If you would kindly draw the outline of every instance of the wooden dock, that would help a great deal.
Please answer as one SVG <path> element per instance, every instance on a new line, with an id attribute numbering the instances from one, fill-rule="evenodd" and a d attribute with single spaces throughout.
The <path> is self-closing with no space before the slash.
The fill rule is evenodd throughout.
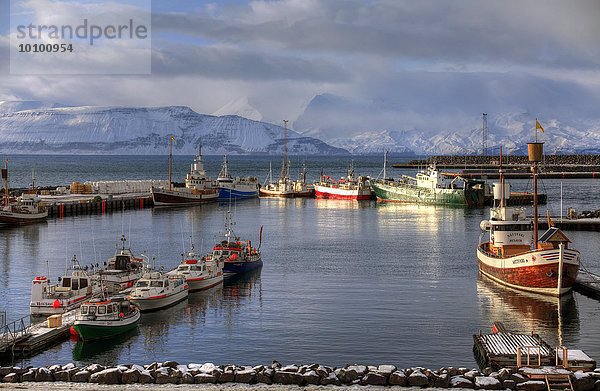
<path id="1" fill-rule="evenodd" d="M 103 214 L 115 211 L 121 211 L 125 209 L 141 209 L 153 206 L 152 197 L 147 193 L 131 194 L 117 195 L 110 197 L 95 194 L 89 195 L 74 195 L 62 197 L 42 196 L 44 203 L 46 203 L 49 217 L 56 217 L 61 218 L 66 216 L 88 214 Z"/>
<path id="2" fill-rule="evenodd" d="M 519 351 L 523 357 L 526 357 L 524 364 L 540 366 L 545 366 L 554 365 L 555 361 L 555 352 L 538 334 L 516 334 L 504 332 L 499 332 L 492 334 L 483 334 L 481 333 L 473 335 L 474 343 L 474 352 L 478 363 L 481 367 L 504 368 L 517 368 Z"/>
<path id="3" fill-rule="evenodd" d="M 58 327 L 48 327 L 47 320 L 40 321 L 33 323 L 27 323 L 26 319 L 31 317 L 25 317 L 21 319 L 23 321 L 22 325 L 17 325 L 14 330 L 6 330 L 0 336 L 0 359 L 10 359 L 28 357 L 37 353 L 46 348 L 57 344 L 69 338 L 70 332 L 70 328 L 74 323 L 76 314 L 79 309 L 75 309 L 62 314 L 62 324 Z"/>
<path id="4" fill-rule="evenodd" d="M 600 300 L 600 276 L 595 274 L 584 271 L 580 271 L 578 275 L 575 283 L 573 289 L 577 292 L 589 297 Z"/>

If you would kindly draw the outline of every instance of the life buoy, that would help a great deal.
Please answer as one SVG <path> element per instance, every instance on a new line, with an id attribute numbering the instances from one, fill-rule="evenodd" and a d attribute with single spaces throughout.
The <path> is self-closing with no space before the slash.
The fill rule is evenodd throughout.
<path id="1" fill-rule="evenodd" d="M 61 302 L 57 299 L 55 299 L 52 304 L 53 308 L 57 309 L 61 307 Z"/>

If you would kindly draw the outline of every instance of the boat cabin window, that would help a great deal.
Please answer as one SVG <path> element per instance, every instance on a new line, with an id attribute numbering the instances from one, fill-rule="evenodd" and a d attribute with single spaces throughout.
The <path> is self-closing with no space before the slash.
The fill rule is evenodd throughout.
<path id="1" fill-rule="evenodd" d="M 531 225 L 529 224 L 511 224 L 507 225 L 494 225 L 493 227 L 494 231 L 530 231 L 531 229 Z"/>
<path id="2" fill-rule="evenodd" d="M 82 306 L 80 312 L 82 313 L 80 314 L 86 315 L 88 312 L 88 306 Z"/>
<path id="3" fill-rule="evenodd" d="M 231 253 L 228 251 L 223 251 L 223 255 L 226 256 L 227 256 Z"/>
<path id="4" fill-rule="evenodd" d="M 72 278 L 72 290 L 79 290 L 79 279 L 74 278 L 73 280 Z"/>
<path id="5" fill-rule="evenodd" d="M 107 308 L 107 313 L 109 314 L 113 313 L 113 307 L 112 305 L 108 305 Z"/>
<path id="6" fill-rule="evenodd" d="M 92 315 L 96 314 L 96 306 L 90 306 L 89 309 L 89 314 Z"/>
<path id="7" fill-rule="evenodd" d="M 169 280 L 166 280 L 164 283 L 165 287 L 169 287 Z"/>
<path id="8" fill-rule="evenodd" d="M 163 282 L 161 281 L 151 281 L 150 286 L 153 287 L 163 287 Z"/>
<path id="9" fill-rule="evenodd" d="M 191 270 L 198 271 L 202 271 L 202 266 L 192 266 Z"/>
<path id="10" fill-rule="evenodd" d="M 106 306 L 98 306 L 98 314 L 105 314 L 106 312 Z"/>
<path id="11" fill-rule="evenodd" d="M 187 266 L 182 266 L 184 265 L 178 267 L 178 271 L 185 271 L 189 270 L 189 267 Z"/>
<path id="12" fill-rule="evenodd" d="M 115 261 L 115 269 L 118 270 L 126 270 L 129 258 L 128 256 L 122 255 L 117 255 Z"/>
<path id="13" fill-rule="evenodd" d="M 71 278 L 69 277 L 63 277 L 62 282 L 62 287 L 70 288 L 71 286 Z"/>
<path id="14" fill-rule="evenodd" d="M 138 281 L 135 286 L 138 287 L 148 287 L 148 281 L 146 281 L 140 280 L 142 281 Z"/>
<path id="15" fill-rule="evenodd" d="M 80 289 L 82 289 L 87 288 L 88 284 L 88 280 L 84 278 L 80 279 Z"/>

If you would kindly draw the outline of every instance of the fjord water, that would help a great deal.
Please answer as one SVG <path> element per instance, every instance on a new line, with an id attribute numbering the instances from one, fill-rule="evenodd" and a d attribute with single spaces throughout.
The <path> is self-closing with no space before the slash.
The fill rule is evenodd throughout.
<path id="1" fill-rule="evenodd" d="M 475 252 L 480 233 L 479 222 L 488 215 L 487 209 L 460 209 L 425 206 L 305 199 L 258 199 L 232 203 L 237 235 L 258 243 L 259 226 L 264 225 L 262 248 L 264 267 L 258 272 L 227 282 L 221 287 L 190 295 L 187 300 L 167 310 L 142 315 L 139 330 L 114 340 L 82 345 L 72 339 L 22 363 L 28 366 L 58 363 L 147 363 L 172 359 L 181 363 L 196 362 L 255 364 L 278 360 L 284 363 L 318 363 L 336 365 L 355 362 L 369 364 L 392 363 L 402 367 L 419 365 L 434 368 L 447 365 L 475 367 L 472 349 L 472 334 L 489 330 L 493 321 L 502 321 L 509 330 L 539 333 L 554 346 L 560 336 L 566 346 L 583 349 L 597 360 L 600 356 L 600 303 L 576 293 L 560 300 L 510 291 L 478 275 Z M 129 210 L 119 213 L 50 219 L 46 224 L 0 230 L 0 310 L 7 311 L 10 319 L 27 314 L 32 277 L 49 273 L 53 281 L 64 271 L 65 261 L 75 253 L 84 265 L 103 261 L 113 253 L 117 236 L 126 233 L 135 252 L 156 256 L 157 263 L 169 270 L 178 263 L 191 235 L 204 253 L 221 237 L 227 203 L 187 208 Z M 39 159 L 20 157 L 22 165 L 36 161 L 37 180 L 56 185 L 84 179 L 164 178 L 164 157 L 85 157 L 46 159 L 42 168 Z M 599 182 L 591 179 L 563 181 L 564 208 L 597 209 Z M 567 232 L 582 254 L 584 267 L 599 272 L 600 243 L 597 232 Z M 233 174 L 254 174 L 264 179 L 270 157 L 230 157 Z M 332 176 L 341 176 L 350 158 L 305 159 L 313 179 L 322 168 Z M 357 173 L 376 176 L 381 169 L 381 158 L 355 158 Z M 549 207 L 552 215 L 559 215 L 560 181 L 544 181 L 544 187 L 552 203 Z M 178 156 L 175 178 L 182 178 L 191 159 Z M 221 158 L 207 157 L 208 174 L 216 177 Z M 520 190 L 528 186 L 527 181 L 519 181 L 513 186 Z M 395 176 L 411 171 L 388 171 Z M 273 170 L 277 173 L 279 160 L 274 159 Z"/>

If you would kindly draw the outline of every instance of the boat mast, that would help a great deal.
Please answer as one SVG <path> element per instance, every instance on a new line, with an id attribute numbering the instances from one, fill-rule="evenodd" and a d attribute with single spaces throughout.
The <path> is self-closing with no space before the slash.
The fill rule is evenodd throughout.
<path id="1" fill-rule="evenodd" d="M 534 197 L 533 201 L 534 211 L 533 210 L 534 218 L 534 225 L 533 229 L 534 237 L 534 245 L 537 250 L 538 246 L 538 194 L 537 185 L 538 167 L 538 163 L 541 162 L 543 153 L 543 143 L 539 142 L 534 142 L 532 143 L 528 143 L 528 158 L 531 163 L 532 161 L 532 168 L 534 191 L 533 197 Z"/>
<path id="2" fill-rule="evenodd" d="M 284 126 L 284 131 L 283 156 L 283 160 L 281 174 L 281 179 L 284 179 L 288 174 L 288 167 L 287 146 L 286 142 L 287 130 L 287 126 L 288 120 L 283 120 Z"/>
<path id="3" fill-rule="evenodd" d="M 5 167 L 2 171 L 2 177 L 4 180 L 5 193 L 4 194 L 4 200 L 5 206 L 9 206 L 8 184 L 8 159 L 6 159 L 5 163 Z"/>
<path id="4" fill-rule="evenodd" d="M 387 156 L 388 152 L 385 148 L 384 151 L 384 157 L 383 174 L 383 181 L 385 182 L 387 175 Z"/>
<path id="5" fill-rule="evenodd" d="M 173 135 L 170 135 L 169 142 L 169 190 L 172 190 L 172 148 L 173 140 L 175 139 Z"/>
<path id="6" fill-rule="evenodd" d="M 500 209 L 504 207 L 504 205 L 505 187 L 503 174 L 502 165 L 502 146 L 500 146 L 500 151 L 499 170 L 499 174 L 501 186 L 501 187 Z"/>

